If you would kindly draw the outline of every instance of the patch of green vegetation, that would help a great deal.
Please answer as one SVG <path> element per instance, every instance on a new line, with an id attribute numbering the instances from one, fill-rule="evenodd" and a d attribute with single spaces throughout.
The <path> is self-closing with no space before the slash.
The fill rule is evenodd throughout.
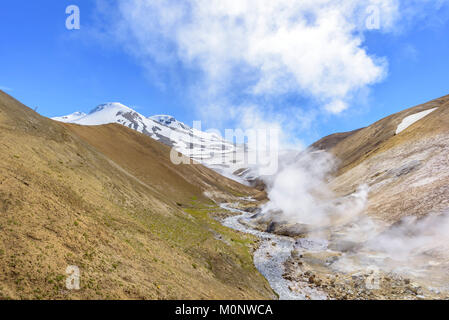
<path id="1" fill-rule="evenodd" d="M 239 258 L 237 259 L 241 261 L 241 265 L 247 269 L 254 269 L 253 260 L 250 248 L 254 243 L 255 238 L 250 235 L 242 235 L 235 231 L 224 226 L 217 221 L 208 215 L 212 208 L 207 208 L 198 209 L 188 208 L 183 211 L 188 213 L 206 226 L 222 236 L 224 240 L 228 243 L 234 253 L 235 252 Z M 229 246 L 224 242 L 220 241 L 220 246 Z M 212 238 L 214 236 L 210 233 L 209 233 Z M 216 206 L 215 209 L 219 209 Z"/>

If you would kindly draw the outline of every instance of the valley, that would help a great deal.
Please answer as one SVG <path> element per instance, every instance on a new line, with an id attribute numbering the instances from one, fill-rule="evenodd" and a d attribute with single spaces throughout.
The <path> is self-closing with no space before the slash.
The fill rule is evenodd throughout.
<path id="1" fill-rule="evenodd" d="M 3 43 L 0 62 L 0 301 L 14 313 L 49 307 L 48 314 L 87 313 L 78 302 L 88 301 L 100 315 L 139 312 L 164 319 L 266 318 L 284 319 L 322 312 L 315 305 L 317 299 L 334 315 L 387 313 L 378 301 L 407 301 L 400 315 L 422 309 L 420 300 L 449 300 L 449 68 L 449 0 L 183 0 L 83 0 L 77 1 L 2 1 L 0 23 Z M 124 301 L 132 302 L 132 308 L 120 307 Z M 32 308 L 19 308 L 31 300 Z"/>
<path id="2" fill-rule="evenodd" d="M 0 191 L 1 268 L 0 296 L 5 299 L 279 299 L 286 300 L 335 299 L 440 299 L 449 297 L 449 281 L 445 271 L 449 265 L 447 228 L 449 224 L 448 213 L 449 95 L 390 116 L 362 129 L 326 137 L 299 153 L 281 160 L 278 172 L 270 178 L 254 176 L 247 180 L 260 180 L 259 190 L 235 176 L 230 179 L 221 175 L 223 169 L 185 161 L 175 164 L 169 159 L 173 148 L 187 160 L 198 160 L 194 140 L 206 151 L 214 144 L 229 144 L 229 154 L 235 152 L 237 147 L 213 135 L 196 131 L 169 116 L 145 117 L 118 103 L 101 105 L 88 114 L 78 113 L 53 120 L 44 118 L 6 94 L 0 93 L 0 144 L 2 161 Z M 64 288 L 66 266 L 78 266 L 81 271 L 81 290 L 72 291 Z M 235 173 L 242 175 L 253 171 L 242 168 Z"/>

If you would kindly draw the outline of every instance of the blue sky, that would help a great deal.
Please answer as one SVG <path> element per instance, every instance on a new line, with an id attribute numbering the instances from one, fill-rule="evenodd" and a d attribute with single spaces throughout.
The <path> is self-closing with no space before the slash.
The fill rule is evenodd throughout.
<path id="1" fill-rule="evenodd" d="M 205 126 L 241 126 L 245 124 L 238 116 L 239 109 L 226 110 L 227 105 L 251 105 L 250 111 L 269 121 L 277 115 L 283 115 L 291 120 L 291 114 L 303 114 L 299 121 L 305 124 L 288 126 L 289 134 L 307 144 L 327 134 L 355 129 L 372 123 L 383 117 L 409 107 L 449 94 L 449 24 L 447 2 L 443 1 L 440 6 L 417 4 L 416 10 L 381 13 L 381 17 L 396 17 L 386 27 L 379 30 L 353 30 L 362 40 L 356 48 L 374 59 L 375 66 L 365 61 L 352 67 L 364 69 L 365 65 L 374 76 L 365 79 L 362 70 L 353 75 L 350 64 L 343 62 L 346 74 L 336 74 L 334 78 L 317 77 L 315 84 L 301 77 L 307 63 L 291 61 L 292 56 L 288 44 L 281 43 L 282 51 L 276 53 L 287 61 L 286 65 L 276 66 L 273 72 L 281 72 L 281 77 L 272 79 L 252 70 L 266 67 L 273 52 L 264 47 L 266 54 L 251 56 L 227 52 L 249 40 L 232 40 L 225 46 L 210 45 L 207 39 L 196 46 L 196 36 L 209 27 L 207 20 L 195 14 L 187 20 L 197 19 L 202 23 L 184 25 L 180 23 L 162 24 L 168 31 L 163 33 L 147 22 L 159 15 L 180 8 L 139 8 L 138 16 L 126 17 L 133 12 L 134 0 L 116 1 L 116 7 L 106 7 L 102 1 L 6 0 L 0 4 L 0 33 L 1 39 L 0 88 L 30 107 L 38 107 L 38 112 L 49 117 L 63 115 L 78 111 L 87 112 L 100 103 L 116 101 L 126 104 L 144 115 L 169 114 L 188 124 L 197 119 L 205 120 Z M 69 31 L 65 26 L 66 16 L 65 9 L 70 3 L 79 6 L 81 13 L 81 29 Z M 334 88 L 334 82 L 350 76 L 366 80 L 360 87 L 349 80 L 345 93 L 326 94 L 319 88 Z M 326 112 L 326 103 L 345 101 L 345 109 L 338 112 Z M 322 61 L 318 58 L 312 61 L 318 66 L 334 59 L 324 56 Z M 230 30 L 227 34 L 219 34 L 225 39 L 236 37 Z M 251 92 L 256 82 L 262 93 L 255 94 Z M 297 57 L 302 60 L 309 56 L 306 50 Z M 252 21 L 253 16 L 243 16 L 243 21 Z M 287 86 L 286 90 L 280 93 L 276 91 Z M 397 18 L 397 14 L 412 15 Z M 179 18 L 184 24 L 185 14 Z M 244 35 L 251 37 L 251 30 Z M 298 79 L 297 85 L 289 85 Z M 215 55 L 210 61 L 208 55 Z"/>

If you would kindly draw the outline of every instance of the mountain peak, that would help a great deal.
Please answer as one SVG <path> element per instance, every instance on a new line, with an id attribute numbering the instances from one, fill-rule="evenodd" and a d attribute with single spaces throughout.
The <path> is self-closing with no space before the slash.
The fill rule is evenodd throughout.
<path id="1" fill-rule="evenodd" d="M 159 123 L 165 126 L 175 129 L 182 129 L 187 130 L 191 129 L 190 127 L 183 123 L 179 121 L 174 117 L 169 115 L 156 115 L 148 118 Z"/>
<path id="2" fill-rule="evenodd" d="M 93 114 L 97 112 L 104 111 L 114 111 L 117 109 L 122 109 L 128 111 L 135 111 L 130 108 L 126 106 L 121 103 L 117 102 L 109 102 L 107 103 L 101 104 L 96 107 L 92 110 L 91 110 L 89 114 Z"/>

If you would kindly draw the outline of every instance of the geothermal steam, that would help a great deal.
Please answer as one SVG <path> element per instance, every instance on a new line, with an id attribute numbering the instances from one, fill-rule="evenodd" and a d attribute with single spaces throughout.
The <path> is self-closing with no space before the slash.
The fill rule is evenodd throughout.
<path id="1" fill-rule="evenodd" d="M 369 264 L 376 264 L 378 268 L 390 271 L 400 265 L 409 270 L 422 270 L 423 265 L 439 264 L 449 261 L 449 214 L 433 215 L 424 218 L 408 217 L 391 226 L 369 217 L 363 214 L 368 199 L 369 187 L 363 184 L 351 194 L 344 197 L 339 198 L 329 189 L 328 184 L 337 165 L 337 161 L 331 154 L 321 151 L 305 151 L 298 155 L 283 157 L 280 161 L 278 173 L 271 177 L 265 177 L 270 201 L 261 209 L 264 217 L 275 221 L 293 224 L 304 224 L 325 232 L 320 232 L 320 236 L 325 236 L 331 245 L 338 243 L 353 243 L 348 250 L 344 249 L 345 256 L 351 258 L 358 257 L 359 264 L 353 265 L 349 268 L 364 268 L 362 261 L 369 260 Z M 348 265 L 342 266 L 350 260 L 343 259 L 339 265 L 348 271 Z M 378 257 L 372 260 L 365 257 Z"/>
<path id="2" fill-rule="evenodd" d="M 288 222 L 304 224 L 319 227 L 335 225 L 356 217 L 363 211 L 366 203 L 368 192 L 367 188 L 363 186 L 352 194 L 342 198 L 336 198 L 332 191 L 328 188 L 328 182 L 336 168 L 336 159 L 329 153 L 322 151 L 305 151 L 298 155 L 281 161 L 278 173 L 271 179 L 267 179 L 268 193 L 270 201 L 263 209 L 264 215 L 269 215 L 274 212 L 282 212 L 277 218 Z"/>

